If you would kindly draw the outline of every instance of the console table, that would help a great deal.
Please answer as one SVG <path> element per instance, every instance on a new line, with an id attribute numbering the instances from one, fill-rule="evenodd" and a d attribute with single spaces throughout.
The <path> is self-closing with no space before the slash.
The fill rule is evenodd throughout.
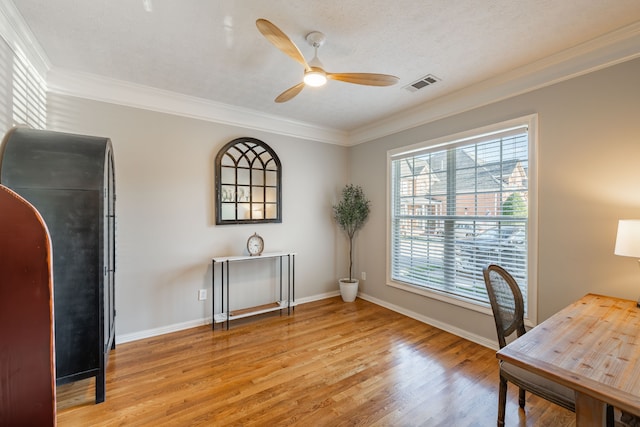
<path id="1" fill-rule="evenodd" d="M 283 252 L 275 252 L 273 253 L 264 253 L 258 256 L 234 256 L 216 257 L 212 258 L 212 310 L 213 316 L 212 329 L 215 329 L 216 323 L 222 323 L 226 322 L 226 328 L 228 331 L 230 322 L 232 320 L 279 310 L 287 309 L 287 314 L 290 315 L 291 309 L 295 307 L 295 253 Z M 254 307 L 250 307 L 232 311 L 230 309 L 231 294 L 230 290 L 230 263 L 239 262 L 249 262 L 255 260 L 263 260 L 271 258 L 279 262 L 279 300 L 275 302 Z M 221 265 L 220 270 L 221 284 L 220 288 L 221 302 L 221 312 L 216 314 L 215 310 L 216 292 L 216 263 Z M 285 299 L 283 292 L 283 281 L 284 273 L 283 266 L 286 262 L 286 282 L 287 290 Z"/>

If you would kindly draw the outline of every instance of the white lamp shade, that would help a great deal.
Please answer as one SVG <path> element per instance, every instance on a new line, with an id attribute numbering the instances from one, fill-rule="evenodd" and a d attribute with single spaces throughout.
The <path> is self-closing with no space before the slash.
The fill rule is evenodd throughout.
<path id="1" fill-rule="evenodd" d="M 640 220 L 619 220 L 615 249 L 614 253 L 617 255 L 640 258 Z"/>

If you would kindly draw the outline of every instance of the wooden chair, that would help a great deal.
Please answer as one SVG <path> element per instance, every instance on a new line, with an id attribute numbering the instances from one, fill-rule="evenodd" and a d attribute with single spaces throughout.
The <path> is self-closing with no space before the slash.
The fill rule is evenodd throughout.
<path id="1" fill-rule="evenodd" d="M 10 189 L 0 185 L 0 398 L 0 426 L 52 426 L 56 424 L 55 373 L 54 353 L 51 247 L 48 231 L 40 215 L 31 204 Z"/>
<path id="2" fill-rule="evenodd" d="M 495 321 L 499 345 L 501 349 L 507 344 L 506 339 L 514 333 L 519 337 L 526 333 L 524 322 L 524 303 L 522 294 L 514 278 L 502 267 L 492 264 L 483 269 L 484 279 Z M 575 392 L 571 389 L 549 380 L 506 362 L 500 361 L 500 377 L 497 426 L 504 427 L 507 387 L 507 383 L 510 382 L 519 387 L 519 406 L 524 409 L 525 405 L 525 392 L 528 391 L 549 401 L 575 412 Z M 607 405 L 607 426 L 613 426 L 613 407 Z"/>

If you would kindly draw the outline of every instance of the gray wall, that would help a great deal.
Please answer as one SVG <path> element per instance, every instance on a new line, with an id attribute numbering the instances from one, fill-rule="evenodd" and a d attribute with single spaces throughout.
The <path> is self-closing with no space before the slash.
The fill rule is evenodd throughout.
<path id="1" fill-rule="evenodd" d="M 386 154 L 388 150 L 533 113 L 538 113 L 539 175 L 538 322 L 542 321 L 565 306 L 589 292 L 611 295 L 636 300 L 640 294 L 640 271 L 637 260 L 613 255 L 618 218 L 640 218 L 640 60 L 634 60 L 548 87 L 350 148 L 349 165 L 352 182 L 363 186 L 373 203 L 372 215 L 357 239 L 358 271 L 366 271 L 368 280 L 360 285 L 366 294 L 385 303 L 464 331 L 474 336 L 495 339 L 494 325 L 490 316 L 387 286 L 385 266 L 386 218 L 385 201 L 387 184 L 386 169 Z"/>
<path id="2" fill-rule="evenodd" d="M 138 338 L 194 325 L 211 316 L 210 295 L 207 301 L 197 301 L 197 289 L 211 289 L 211 257 L 246 253 L 246 240 L 255 231 L 265 238 L 265 252 L 296 251 L 296 299 L 302 301 L 334 294 L 337 290 L 337 278 L 347 270 L 345 240 L 332 221 L 331 206 L 347 179 L 347 147 L 318 143 L 187 118 L 50 93 L 48 103 L 48 129 L 109 137 L 113 143 L 115 159 L 117 206 L 116 331 L 120 341 Z M 267 143 L 281 158 L 283 174 L 283 220 L 281 224 L 237 225 L 216 226 L 214 214 L 214 159 L 220 148 L 233 139 L 242 136 L 255 137 Z M 259 275 L 269 276 L 273 267 L 251 263 L 242 270 L 259 269 L 250 280 L 257 288 L 236 292 L 236 308 L 269 302 L 252 300 L 259 291 Z"/>
<path id="3" fill-rule="evenodd" d="M 586 293 L 594 292 L 634 299 L 640 294 L 640 271 L 635 260 L 612 254 L 618 218 L 640 218 L 640 60 L 635 60 L 350 148 L 312 142 L 198 120 L 54 94 L 49 97 L 49 129 L 111 137 L 114 144 L 118 198 L 117 333 L 121 338 L 132 339 L 192 325 L 211 316 L 210 300 L 197 302 L 197 289 L 210 288 L 212 256 L 242 253 L 248 236 L 256 231 L 265 237 L 267 251 L 290 250 L 298 253 L 296 269 L 297 299 L 303 301 L 336 294 L 336 278 L 346 275 L 346 240 L 331 220 L 331 206 L 345 182 L 361 184 L 374 204 L 370 219 L 356 241 L 356 272 L 367 271 L 367 280 L 360 284 L 365 297 L 485 343 L 496 338 L 491 316 L 386 286 L 386 150 L 537 112 L 539 130 L 539 216 L 538 321 L 543 320 Z M 222 145 L 241 135 L 265 140 L 279 155 L 283 165 L 283 223 L 248 226 L 215 226 L 213 204 L 213 159 Z"/>

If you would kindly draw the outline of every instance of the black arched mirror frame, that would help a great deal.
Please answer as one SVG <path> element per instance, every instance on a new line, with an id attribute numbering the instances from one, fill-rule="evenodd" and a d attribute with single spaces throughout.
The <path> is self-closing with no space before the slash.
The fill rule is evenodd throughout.
<path id="1" fill-rule="evenodd" d="M 254 138 L 242 137 L 233 140 L 226 144 L 218 153 L 216 157 L 216 225 L 251 223 L 282 223 L 281 186 L 281 163 L 276 153 L 264 142 Z"/>

